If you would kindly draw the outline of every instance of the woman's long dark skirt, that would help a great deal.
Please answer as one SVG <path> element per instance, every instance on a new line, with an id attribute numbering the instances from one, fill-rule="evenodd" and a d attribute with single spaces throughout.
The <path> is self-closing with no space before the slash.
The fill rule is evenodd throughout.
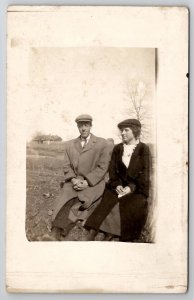
<path id="1" fill-rule="evenodd" d="M 133 241 L 134 239 L 138 239 L 141 233 L 142 229 L 145 224 L 147 217 L 147 212 L 148 208 L 147 201 L 144 195 L 140 194 L 131 193 L 119 198 L 116 192 L 106 188 L 101 202 L 87 220 L 85 224 L 85 228 L 92 228 L 99 231 L 100 226 L 115 205 L 119 202 L 119 208 L 121 223 L 121 236 L 120 241 Z"/>

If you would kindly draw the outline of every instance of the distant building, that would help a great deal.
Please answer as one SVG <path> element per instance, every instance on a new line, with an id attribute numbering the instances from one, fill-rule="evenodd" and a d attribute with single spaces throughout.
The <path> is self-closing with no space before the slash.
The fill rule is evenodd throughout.
<path id="1" fill-rule="evenodd" d="M 34 141 L 38 143 L 44 144 L 43 143 L 49 144 L 55 142 L 61 142 L 62 140 L 62 138 L 56 135 L 45 135 L 41 136 L 37 136 L 32 140 Z"/>

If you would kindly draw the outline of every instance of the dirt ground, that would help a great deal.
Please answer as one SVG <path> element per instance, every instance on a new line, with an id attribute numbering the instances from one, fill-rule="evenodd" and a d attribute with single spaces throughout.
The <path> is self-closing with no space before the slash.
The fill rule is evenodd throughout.
<path id="1" fill-rule="evenodd" d="M 51 226 L 51 217 L 53 204 L 60 192 L 60 184 L 63 180 L 62 165 L 63 167 L 63 154 L 64 144 L 63 142 L 47 144 L 39 144 L 36 142 L 27 143 L 27 149 L 26 170 L 27 174 L 26 191 L 26 236 L 29 241 L 47 241 L 52 235 L 50 228 Z M 87 232 L 79 221 L 64 239 L 70 241 L 81 241 L 87 233 Z M 150 223 L 148 222 L 144 229 L 140 238 L 140 239 L 135 242 L 151 242 Z M 103 239 L 105 234 L 99 233 L 95 239 L 99 241 Z M 119 239 L 115 239 L 116 242 Z"/>

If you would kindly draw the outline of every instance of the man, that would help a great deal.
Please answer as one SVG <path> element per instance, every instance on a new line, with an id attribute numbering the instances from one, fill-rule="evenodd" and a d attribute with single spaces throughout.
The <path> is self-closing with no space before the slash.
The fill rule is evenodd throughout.
<path id="1" fill-rule="evenodd" d="M 99 202 L 104 191 L 105 185 L 105 176 L 106 176 L 110 159 L 110 150 L 106 140 L 95 136 L 91 133 L 92 123 L 92 116 L 84 114 L 77 117 L 75 121 L 76 121 L 80 135 L 78 138 L 69 141 L 65 144 L 64 171 L 64 178 L 65 182 L 62 188 L 61 194 L 57 200 L 52 217 L 52 226 L 55 234 L 55 238 L 60 240 L 60 234 L 64 234 L 64 230 L 68 228 L 72 223 L 72 210 L 73 206 L 77 210 L 74 216 L 78 213 L 85 213 L 84 218 L 87 218 L 97 205 Z M 76 220 L 75 216 L 74 222 Z"/>

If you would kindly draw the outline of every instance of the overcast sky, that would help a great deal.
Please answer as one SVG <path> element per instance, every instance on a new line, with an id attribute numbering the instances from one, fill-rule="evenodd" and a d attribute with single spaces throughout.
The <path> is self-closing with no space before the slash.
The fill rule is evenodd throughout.
<path id="1" fill-rule="evenodd" d="M 115 142 L 119 142 L 117 123 L 132 116 L 130 109 L 129 100 L 126 93 L 127 84 L 132 80 L 137 80 L 145 83 L 147 91 L 144 101 L 145 108 L 148 110 L 151 116 L 154 102 L 155 82 L 155 49 L 133 48 L 113 48 L 95 47 L 93 48 L 32 48 L 29 60 L 29 97 L 26 110 L 27 130 L 27 139 L 29 140 L 36 131 L 41 131 L 46 134 L 57 134 L 65 140 L 77 137 L 78 133 L 75 121 L 76 116 L 83 113 L 91 114 L 93 118 L 93 127 L 92 131 L 95 135 L 107 138 L 113 138 Z M 152 118 L 146 120 L 148 127 L 151 128 Z"/>

